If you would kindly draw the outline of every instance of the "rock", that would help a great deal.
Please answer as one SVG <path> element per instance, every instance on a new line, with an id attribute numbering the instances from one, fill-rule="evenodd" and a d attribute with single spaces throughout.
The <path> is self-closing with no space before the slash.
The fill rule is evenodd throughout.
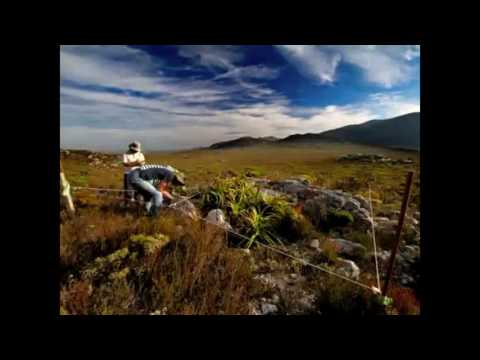
<path id="1" fill-rule="evenodd" d="M 343 275 L 351 278 L 355 280 L 358 280 L 360 275 L 360 270 L 359 268 L 353 261 L 340 258 L 336 261 L 341 265 L 337 268 L 337 272 Z"/>
<path id="2" fill-rule="evenodd" d="M 310 185 L 310 181 L 308 177 L 306 176 L 299 176 L 295 177 L 288 180 L 294 180 L 299 181 L 305 185 Z"/>
<path id="3" fill-rule="evenodd" d="M 317 250 L 320 248 L 320 243 L 318 239 L 314 239 L 309 243 L 309 247 L 310 247 Z"/>
<path id="4" fill-rule="evenodd" d="M 262 315 L 266 315 L 273 314 L 279 311 L 276 305 L 268 303 L 262 303 L 261 306 L 261 311 Z"/>
<path id="5" fill-rule="evenodd" d="M 360 256 L 366 252 L 366 248 L 362 245 L 354 242 L 339 238 L 335 238 L 337 239 L 329 239 L 330 242 L 334 243 L 338 250 L 339 254 L 343 255 L 352 256 L 350 257 Z"/>
<path id="6" fill-rule="evenodd" d="M 182 214 L 188 218 L 192 220 L 200 218 L 199 217 L 198 212 L 195 206 L 192 202 L 188 200 L 186 200 L 179 202 L 180 203 L 170 205 L 172 209 L 175 209 Z"/>
<path id="7" fill-rule="evenodd" d="M 303 312 L 312 310 L 314 308 L 315 300 L 315 295 L 313 294 L 304 294 L 306 295 L 300 297 L 297 302 L 297 306 L 299 307 L 299 310 Z"/>
<path id="8" fill-rule="evenodd" d="M 223 211 L 220 209 L 214 209 L 209 212 L 206 218 L 206 222 L 223 228 L 229 230 L 233 230 L 231 226 L 226 220 Z"/>
<path id="9" fill-rule="evenodd" d="M 361 229 L 368 229 L 371 225 L 371 220 L 369 212 L 366 208 L 362 207 L 362 201 L 357 197 L 353 197 L 349 194 L 341 191 L 336 191 L 324 189 L 320 189 L 316 197 L 306 200 L 303 208 L 304 214 L 308 216 L 317 227 L 322 222 L 326 220 L 329 213 L 344 210 L 349 212 L 353 217 L 355 226 Z"/>
<path id="10" fill-rule="evenodd" d="M 166 307 L 165 307 L 161 310 L 156 310 L 153 312 L 148 315 L 167 315 L 167 311 L 168 311 Z"/>
<path id="11" fill-rule="evenodd" d="M 359 202 L 361 207 L 367 209 L 369 209 L 369 203 L 363 196 L 359 195 L 355 196 L 353 198 Z"/>
<path id="12" fill-rule="evenodd" d="M 289 194 L 298 196 L 299 194 L 308 190 L 309 186 L 302 182 L 298 180 L 290 179 L 286 179 L 288 180 L 276 181 L 271 183 L 273 189 L 276 190 Z"/>
<path id="13" fill-rule="evenodd" d="M 276 294 L 273 295 L 271 300 L 273 304 L 278 304 L 278 303 L 280 300 L 279 296 Z"/>
<path id="14" fill-rule="evenodd" d="M 408 245 L 404 247 L 403 251 L 401 251 L 402 255 L 406 261 L 413 262 L 417 258 L 420 256 L 420 249 L 418 245 Z"/>
<path id="15" fill-rule="evenodd" d="M 254 276 L 254 280 L 256 280 L 260 282 L 264 285 L 270 288 L 274 288 L 277 287 L 276 281 L 274 279 L 271 274 L 260 274 L 262 275 L 258 275 Z"/>
<path id="16" fill-rule="evenodd" d="M 259 186 L 267 186 L 270 182 L 271 181 L 265 178 L 250 178 L 249 181 L 254 183 L 254 185 Z"/>
<path id="17" fill-rule="evenodd" d="M 259 192 L 263 195 L 267 197 L 280 197 L 284 196 L 284 194 L 278 191 L 277 191 L 270 189 L 260 189 Z"/>
<path id="18" fill-rule="evenodd" d="M 344 209 L 351 212 L 354 212 L 362 208 L 362 207 L 359 201 L 354 199 L 355 198 L 351 198 L 347 200 L 343 208 Z"/>
<path id="19" fill-rule="evenodd" d="M 251 253 L 250 249 L 240 249 L 240 251 L 241 251 L 247 255 L 249 255 L 250 257 Z"/>

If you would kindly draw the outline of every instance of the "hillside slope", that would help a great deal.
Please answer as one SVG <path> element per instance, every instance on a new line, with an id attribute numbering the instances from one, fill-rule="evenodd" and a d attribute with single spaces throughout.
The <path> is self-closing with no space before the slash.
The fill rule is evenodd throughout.
<path id="1" fill-rule="evenodd" d="M 218 149 L 238 147 L 242 147 L 273 143 L 279 139 L 271 136 L 269 137 L 260 138 L 246 137 L 242 137 L 237 139 L 221 142 L 215 143 L 210 146 L 210 149 Z"/>
<path id="2" fill-rule="evenodd" d="M 356 125 L 351 125 L 332 130 L 317 134 L 295 134 L 279 141 L 279 143 L 314 143 L 324 141 L 346 142 L 387 147 L 392 148 L 398 148 L 420 150 L 420 113 L 416 112 L 389 119 L 383 120 L 372 120 L 362 124 Z"/>

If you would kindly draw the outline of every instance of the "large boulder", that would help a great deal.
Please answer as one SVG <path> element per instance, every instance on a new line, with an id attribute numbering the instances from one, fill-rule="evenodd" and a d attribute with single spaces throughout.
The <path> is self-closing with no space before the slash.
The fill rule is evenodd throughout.
<path id="1" fill-rule="evenodd" d="M 362 201 L 343 191 L 322 189 L 318 191 L 318 195 L 313 198 L 306 200 L 303 210 L 306 216 L 307 215 L 317 227 L 321 222 L 325 222 L 329 213 L 344 210 L 349 212 L 353 217 L 355 226 L 362 229 L 368 229 L 371 225 L 371 219 L 369 211 L 362 205 Z"/>

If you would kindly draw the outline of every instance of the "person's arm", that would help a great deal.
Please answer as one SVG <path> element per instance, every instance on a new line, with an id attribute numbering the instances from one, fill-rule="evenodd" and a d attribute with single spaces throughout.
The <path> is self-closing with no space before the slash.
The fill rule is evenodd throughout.
<path id="1" fill-rule="evenodd" d="M 168 191 L 164 190 L 160 192 L 162 193 L 162 195 L 170 201 L 173 201 L 173 197 Z"/>
<path id="2" fill-rule="evenodd" d="M 128 167 L 139 166 L 140 166 L 144 165 L 145 161 L 143 154 L 136 159 L 138 160 L 133 161 L 129 161 L 126 155 L 124 155 L 124 159 L 123 164 Z"/>
<path id="3" fill-rule="evenodd" d="M 128 162 L 124 162 L 124 165 L 130 167 L 137 166 L 141 166 L 145 164 L 145 162 L 143 161 L 136 160 L 138 161 Z"/>
<path id="4" fill-rule="evenodd" d="M 139 160 L 140 165 L 144 165 L 145 163 L 145 158 L 143 154 L 144 153 L 140 153 Z"/>
<path id="5" fill-rule="evenodd" d="M 165 181 L 160 181 L 160 183 L 158 185 L 158 190 L 161 192 L 164 197 L 171 201 L 173 200 L 173 196 L 171 194 L 168 190 L 168 183 Z"/>

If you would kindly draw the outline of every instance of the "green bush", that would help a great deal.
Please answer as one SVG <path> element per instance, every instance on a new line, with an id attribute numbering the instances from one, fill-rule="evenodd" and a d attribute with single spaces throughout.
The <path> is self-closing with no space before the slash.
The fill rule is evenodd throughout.
<path id="1" fill-rule="evenodd" d="M 217 180 L 212 186 L 204 190 L 201 206 L 205 213 L 216 208 L 220 208 L 225 212 L 230 223 L 236 231 L 250 238 L 248 242 L 234 235 L 229 237 L 232 242 L 250 247 L 257 241 L 270 244 L 296 241 L 307 237 L 313 231 L 313 227 L 307 219 L 293 210 L 291 204 L 281 197 L 266 196 L 260 192 L 258 188 L 244 178 L 238 177 Z"/>
<path id="2" fill-rule="evenodd" d="M 377 296 L 372 295 L 372 293 L 355 285 L 335 277 L 321 277 L 313 286 L 316 297 L 315 307 L 323 315 L 332 315 L 336 316 L 341 315 L 356 316 L 381 315 L 385 315 L 385 309 Z"/>

